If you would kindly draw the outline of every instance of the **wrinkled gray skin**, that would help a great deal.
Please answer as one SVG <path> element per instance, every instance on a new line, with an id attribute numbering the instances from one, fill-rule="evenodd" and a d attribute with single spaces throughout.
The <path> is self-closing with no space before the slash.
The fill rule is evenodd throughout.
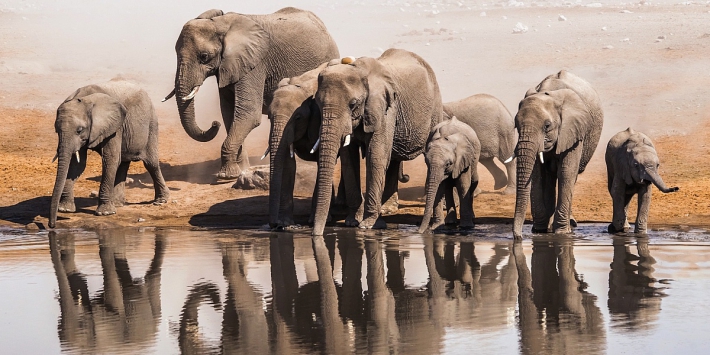
<path id="1" fill-rule="evenodd" d="M 181 122 L 187 134 L 197 141 L 204 142 L 212 140 L 218 132 L 220 124 L 214 120 L 210 129 L 204 132 L 195 122 L 194 100 L 189 94 L 201 86 L 207 77 L 216 76 L 219 88 L 220 106 L 227 134 L 221 150 L 221 167 L 217 177 L 221 179 L 234 179 L 249 165 L 247 152 L 242 145 L 247 135 L 260 124 L 262 113 L 266 114 L 273 93 L 281 79 L 298 75 L 316 67 L 322 63 L 339 56 L 337 47 L 321 20 L 311 12 L 289 7 L 268 15 L 246 15 L 234 13 L 223 14 L 222 10 L 209 10 L 185 24 L 176 43 L 177 65 L 174 90 L 166 99 L 175 94 Z"/>
<path id="2" fill-rule="evenodd" d="M 442 122 L 434 127 L 427 144 L 424 155 L 427 166 L 427 180 L 425 186 L 426 203 L 422 222 L 418 231 L 423 232 L 429 227 L 430 219 L 434 213 L 434 221 L 430 228 L 434 229 L 446 222 L 448 224 L 456 224 L 456 211 L 452 191 L 455 186 L 458 193 L 460 204 L 460 228 L 472 228 L 474 224 L 473 193 L 478 184 L 478 177 L 477 166 L 481 150 L 481 145 L 475 131 L 468 125 L 460 121 L 454 116 L 450 120 Z M 445 222 L 441 214 L 442 210 L 441 202 L 445 195 L 447 214 Z"/>
<path id="3" fill-rule="evenodd" d="M 608 143 L 605 156 L 608 178 L 608 189 L 613 201 L 613 221 L 608 227 L 609 233 L 628 232 L 630 227 L 627 220 L 627 212 L 630 201 L 634 195 L 638 193 L 638 208 L 634 233 L 646 233 L 653 184 L 664 193 L 668 193 L 678 191 L 678 187 L 667 187 L 658 172 L 659 162 L 658 156 L 654 146 L 650 139 L 642 133 L 635 131 L 630 127 L 613 136 Z"/>
<path id="4" fill-rule="evenodd" d="M 313 97 L 317 89 L 318 74 L 325 68 L 328 63 L 323 64 L 299 76 L 283 79 L 279 84 L 279 88 L 274 92 L 268 113 L 271 124 L 269 145 L 270 161 L 270 181 L 269 204 L 270 224 L 271 228 L 284 228 L 294 225 L 293 216 L 293 195 L 296 172 L 296 156 L 307 161 L 318 161 L 318 152 L 310 153 L 319 136 L 321 118 L 320 111 Z M 350 225 L 355 221 L 363 219 L 361 207 L 362 198 L 359 178 L 360 172 L 358 145 L 354 143 L 340 149 L 341 167 L 341 178 L 340 185 L 348 196 L 345 201 L 351 201 L 346 224 Z M 315 214 L 315 203 L 311 212 L 311 219 Z"/>
<path id="5" fill-rule="evenodd" d="M 433 70 L 421 57 L 408 51 L 397 49 L 388 49 L 378 58 L 361 57 L 350 64 L 340 64 L 327 67 L 319 75 L 318 89 L 315 98 L 322 114 L 318 168 L 316 203 L 316 215 L 313 231 L 313 235 L 322 235 L 331 198 L 331 191 L 328 184 L 332 179 L 338 152 L 350 134 L 365 147 L 366 169 L 366 191 L 363 220 L 359 224 L 359 228 L 382 228 L 386 226 L 380 215 L 381 201 L 389 198 L 397 189 L 397 176 L 402 161 L 413 159 L 423 152 L 429 133 L 433 127 L 441 121 L 443 110 L 439 88 Z M 396 177 L 387 179 L 386 175 Z"/>
<path id="6" fill-rule="evenodd" d="M 573 190 L 579 173 L 584 171 L 598 144 L 603 124 L 603 114 L 597 93 L 586 81 L 563 69 L 559 73 L 548 76 L 535 88 L 528 91 L 524 100 L 520 101 L 519 110 L 515 118 L 519 136 L 515 152 L 517 160 L 516 183 L 516 203 L 513 230 L 514 237 L 518 239 L 522 237 L 522 228 L 528 201 L 531 200 L 531 210 L 533 221 L 533 232 L 571 233 L 571 223 Z M 544 156 L 544 163 L 538 158 L 541 151 Z"/>
<path id="7" fill-rule="evenodd" d="M 515 190 L 515 159 L 505 164 L 506 172 L 502 171 L 494 162 L 495 157 L 502 163 L 512 156 L 515 148 L 516 140 L 515 123 L 513 117 L 501 101 L 491 95 L 483 94 L 476 94 L 458 101 L 444 103 L 444 115 L 446 119 L 454 116 L 459 120 L 473 128 L 477 135 L 481 145 L 480 163 L 493 175 L 495 183 L 494 188 L 496 190 L 506 187 L 502 194 L 513 194 Z M 480 188 L 476 188 L 474 196 L 480 193 Z"/>
<path id="8" fill-rule="evenodd" d="M 57 150 L 58 166 L 51 202 L 49 223 L 50 229 L 56 226 L 57 212 L 76 212 L 73 191 L 75 182 L 85 169 L 88 148 L 97 152 L 102 156 L 102 174 L 99 192 L 99 204 L 96 211 L 96 215 L 108 215 L 116 213 L 116 207 L 125 204 L 124 187 L 130 161 L 142 161 L 154 182 L 155 195 L 154 204 L 166 203 L 170 195 L 164 180 L 159 166 L 158 149 L 158 120 L 150 99 L 145 91 L 127 81 L 113 80 L 106 83 L 86 86 L 79 89 L 71 95 L 58 107 L 55 128 L 59 138 Z"/>

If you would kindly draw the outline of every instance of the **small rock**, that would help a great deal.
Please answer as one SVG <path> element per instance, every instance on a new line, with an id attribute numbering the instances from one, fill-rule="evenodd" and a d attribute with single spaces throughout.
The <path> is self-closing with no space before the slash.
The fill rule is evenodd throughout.
<path id="1" fill-rule="evenodd" d="M 558 17 L 558 21 L 567 21 L 567 18 L 564 16 L 560 14 Z"/>
<path id="2" fill-rule="evenodd" d="M 626 13 L 624 14 L 632 13 L 634 13 L 628 10 L 624 9 L 625 10 L 621 10 L 620 13 Z"/>
<path id="3" fill-rule="evenodd" d="M 502 16 L 503 21 L 504 20 L 507 20 L 507 16 Z"/>
<path id="4" fill-rule="evenodd" d="M 91 191 L 89 196 L 90 198 L 94 198 L 98 197 L 99 193 L 98 191 Z"/>
<path id="5" fill-rule="evenodd" d="M 137 221 L 137 222 L 141 223 L 139 222 L 144 222 L 147 221 L 143 218 L 138 218 Z"/>
<path id="6" fill-rule="evenodd" d="M 625 39 L 621 39 L 620 42 L 628 42 L 631 40 L 628 38 L 623 38 Z"/>
<path id="7" fill-rule="evenodd" d="M 658 38 L 653 42 L 658 43 L 663 41 L 663 40 Z"/>
<path id="8" fill-rule="evenodd" d="M 602 47 L 602 49 L 613 49 L 614 47 L 610 45 L 605 45 L 607 46 Z"/>
<path id="9" fill-rule="evenodd" d="M 487 16 L 486 12 L 482 12 L 478 15 L 481 17 L 486 17 Z"/>
<path id="10" fill-rule="evenodd" d="M 664 35 L 659 35 L 657 38 L 657 39 L 662 40 L 666 39 L 666 36 Z"/>
<path id="11" fill-rule="evenodd" d="M 524 33 L 528 31 L 528 27 L 523 24 L 520 22 L 518 22 L 514 28 L 512 33 L 515 34 L 520 34 Z"/>
<path id="12" fill-rule="evenodd" d="M 589 3 L 591 4 L 587 4 L 586 7 L 597 8 L 601 8 L 602 6 L 602 4 L 600 3 Z"/>
<path id="13" fill-rule="evenodd" d="M 605 26 L 600 29 L 603 31 L 607 31 L 607 27 Z"/>

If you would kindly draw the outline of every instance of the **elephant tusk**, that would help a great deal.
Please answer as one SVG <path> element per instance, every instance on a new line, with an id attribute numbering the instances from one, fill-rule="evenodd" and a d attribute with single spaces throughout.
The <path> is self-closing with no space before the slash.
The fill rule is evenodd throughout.
<path id="1" fill-rule="evenodd" d="M 539 152 L 539 154 L 540 162 L 544 164 L 544 161 L 543 152 Z"/>
<path id="2" fill-rule="evenodd" d="M 514 154 L 512 155 L 502 163 L 506 164 L 509 163 L 513 160 L 515 155 Z"/>
<path id="3" fill-rule="evenodd" d="M 293 158 L 294 156 L 294 151 L 293 144 L 290 144 L 289 147 L 290 157 Z"/>
<path id="4" fill-rule="evenodd" d="M 264 153 L 261 157 L 260 160 L 263 160 L 269 153 L 270 152 L 270 148 L 268 147 L 267 147 Z"/>
<path id="5" fill-rule="evenodd" d="M 195 86 L 191 92 L 186 96 L 181 99 L 184 101 L 192 100 L 199 90 L 200 86 L 198 85 L 199 86 Z"/>
<path id="6" fill-rule="evenodd" d="M 314 154 L 317 149 L 318 149 L 320 142 L 320 138 L 318 138 L 310 152 L 312 154 Z"/>
<path id="7" fill-rule="evenodd" d="M 75 154 L 76 158 L 78 163 L 80 163 L 80 158 L 79 151 L 76 151 Z"/>
<path id="8" fill-rule="evenodd" d="M 58 154 L 57 152 L 52 160 L 52 164 L 53 163 L 57 160 L 58 156 Z"/>
<path id="9" fill-rule="evenodd" d="M 164 102 L 168 100 L 174 96 L 175 94 L 175 89 L 173 89 L 165 98 L 160 101 L 163 102 Z"/>
<path id="10" fill-rule="evenodd" d="M 350 134 L 349 134 L 345 136 L 343 147 L 345 147 L 349 145 L 350 144 L 351 136 Z"/>

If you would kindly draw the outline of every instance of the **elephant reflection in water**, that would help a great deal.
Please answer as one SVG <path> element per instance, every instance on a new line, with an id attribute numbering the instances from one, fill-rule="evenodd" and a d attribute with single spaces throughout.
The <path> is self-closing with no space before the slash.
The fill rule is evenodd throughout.
<path id="1" fill-rule="evenodd" d="M 59 289 L 60 317 L 58 331 L 63 348 L 74 351 L 104 352 L 119 348 L 123 351 L 132 345 L 143 346 L 154 339 L 161 316 L 160 291 L 161 281 L 161 269 L 165 248 L 165 237 L 158 233 L 155 238 L 154 256 L 148 269 L 142 280 L 136 280 L 132 277 L 126 257 L 126 247 L 125 236 L 122 231 L 107 230 L 99 232 L 99 255 L 103 272 L 104 288 L 96 295 L 91 298 L 85 275 L 80 272 L 75 262 L 75 244 L 74 235 L 70 233 L 60 234 L 51 231 L 49 235 L 49 243 L 51 258 L 57 278 Z"/>
<path id="2" fill-rule="evenodd" d="M 666 295 L 661 287 L 654 287 L 656 280 L 653 275 L 655 260 L 650 254 L 647 238 L 636 238 L 637 255 L 632 254 L 629 249 L 630 240 L 624 237 L 614 237 L 613 242 L 614 254 L 609 275 L 609 292 L 608 307 L 612 317 L 612 325 L 632 330 L 636 330 L 653 326 L 661 309 L 661 298 Z M 633 261 L 637 261 L 637 265 L 633 265 Z"/>
<path id="3" fill-rule="evenodd" d="M 518 287 L 520 348 L 523 353 L 542 353 L 563 354 L 575 352 L 586 353 L 603 353 L 605 349 L 599 349 L 599 344 L 604 344 L 605 332 L 601 311 L 595 304 L 597 297 L 585 291 L 587 285 L 575 271 L 575 263 L 572 241 L 533 240 L 532 267 L 528 269 L 521 242 L 514 242 L 513 253 L 518 273 Z"/>

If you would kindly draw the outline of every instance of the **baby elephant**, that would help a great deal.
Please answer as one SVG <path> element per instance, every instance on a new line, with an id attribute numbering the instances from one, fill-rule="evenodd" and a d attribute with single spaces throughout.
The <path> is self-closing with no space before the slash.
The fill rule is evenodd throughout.
<path id="1" fill-rule="evenodd" d="M 468 125 L 460 121 L 455 116 L 450 119 L 440 123 L 434 127 L 429 136 L 424 155 L 428 169 L 425 190 L 426 202 L 423 220 L 419 229 L 420 233 L 426 231 L 433 213 L 434 220 L 430 228 L 434 229 L 444 223 L 451 224 L 456 224 L 456 213 L 453 195 L 453 186 L 457 188 L 460 204 L 460 228 L 470 228 L 474 226 L 473 193 L 478 184 L 478 177 L 477 166 L 481 150 L 481 144 L 474 130 Z M 442 218 L 443 207 L 440 203 L 445 195 L 447 212 L 446 219 Z"/>
<path id="2" fill-rule="evenodd" d="M 115 206 L 124 204 L 124 185 L 129 167 L 130 161 L 142 161 L 153 179 L 155 191 L 155 203 L 159 204 L 167 201 L 169 194 L 159 166 L 158 151 L 158 121 L 150 99 L 145 91 L 133 84 L 120 80 L 113 80 L 106 83 L 82 87 L 69 96 L 57 109 L 55 128 L 59 138 L 57 150 L 58 168 L 52 197 L 49 224 L 51 228 L 55 227 L 58 212 L 75 212 L 73 189 L 74 183 L 85 169 L 88 148 L 97 152 L 102 156 L 102 175 L 99 192 L 99 203 L 96 215 L 108 215 L 116 213 Z"/>
<path id="3" fill-rule="evenodd" d="M 635 233 L 646 233 L 651 196 L 651 184 L 655 185 L 658 189 L 665 193 L 678 191 L 678 187 L 667 188 L 658 172 L 659 160 L 654 145 L 648 137 L 642 133 L 634 131 L 631 127 L 613 136 L 608 143 L 605 157 L 608 176 L 608 189 L 613 201 L 613 221 L 608 227 L 608 233 L 627 232 L 630 227 L 627 221 L 627 211 L 629 203 L 634 194 L 638 193 L 638 208 L 635 229 Z"/>

